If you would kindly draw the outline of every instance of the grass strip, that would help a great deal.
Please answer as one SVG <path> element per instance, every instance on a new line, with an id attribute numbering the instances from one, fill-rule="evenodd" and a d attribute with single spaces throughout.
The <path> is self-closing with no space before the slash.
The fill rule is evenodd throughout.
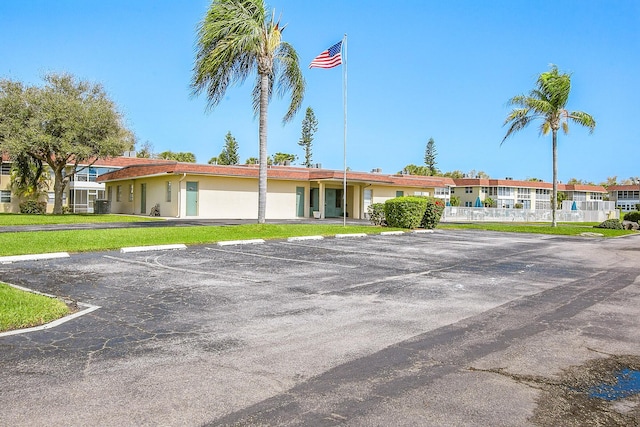
<path id="1" fill-rule="evenodd" d="M 204 244 L 227 240 L 266 239 L 284 239 L 289 237 L 313 235 L 331 236 L 340 233 L 364 233 L 371 234 L 378 233 L 383 229 L 373 226 L 355 226 L 300 224 L 248 224 L 229 226 L 199 226 L 107 229 L 13 232 L 0 233 L 0 256 L 35 254 L 54 252 L 79 252 L 113 250 L 124 247 L 169 244 Z M 392 227 L 383 230 L 394 230 Z"/>
<path id="2" fill-rule="evenodd" d="M 22 214 L 2 213 L 0 216 L 0 227 L 7 226 L 47 225 L 54 224 L 72 224 L 95 223 L 141 222 L 154 221 L 164 221 L 164 219 L 144 216 L 120 215 L 104 214 L 106 215 L 86 214 L 75 214 L 53 215 L 54 214 L 40 215 Z"/>
<path id="3" fill-rule="evenodd" d="M 63 317 L 69 313 L 69 309 L 65 303 L 57 299 L 29 292 L 14 288 L 4 283 L 0 282 L 0 332 L 17 329 L 38 326 Z"/>
<path id="4" fill-rule="evenodd" d="M 601 234 L 605 237 L 617 237 L 637 233 L 636 231 L 628 230 L 618 230 L 594 228 L 598 223 L 559 223 L 557 227 L 552 227 L 547 223 L 463 223 L 445 223 L 438 224 L 438 228 L 443 229 L 482 230 L 503 232 L 526 233 L 573 236 L 579 236 L 583 233 L 597 233 Z"/>

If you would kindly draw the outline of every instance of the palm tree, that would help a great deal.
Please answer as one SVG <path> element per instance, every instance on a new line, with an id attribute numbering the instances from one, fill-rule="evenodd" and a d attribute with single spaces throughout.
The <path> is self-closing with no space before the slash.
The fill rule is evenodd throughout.
<path id="1" fill-rule="evenodd" d="M 535 89 L 530 92 L 528 96 L 524 95 L 515 96 L 509 101 L 509 105 L 520 107 L 512 110 L 505 120 L 504 125 L 511 124 L 501 144 L 514 133 L 524 128 L 531 122 L 537 119 L 542 119 L 540 133 L 546 136 L 551 130 L 552 136 L 553 179 L 552 200 L 552 227 L 557 226 L 556 219 L 557 187 L 557 132 L 561 127 L 565 134 L 568 133 L 568 122 L 571 121 L 589 128 L 591 134 L 597 124 L 592 116 L 584 112 L 578 111 L 568 111 L 565 107 L 569 96 L 571 84 L 571 76 L 565 73 L 560 74 L 556 65 L 552 65 L 550 71 L 542 73 L 538 78 Z"/>
<path id="2" fill-rule="evenodd" d="M 265 223 L 267 183 L 267 115 L 268 103 L 276 85 L 276 93 L 282 97 L 286 92 L 291 92 L 291 103 L 282 123 L 289 122 L 300 108 L 303 99 L 305 84 L 299 65 L 298 55 L 293 47 L 281 39 L 281 34 L 284 29 L 275 18 L 275 11 L 269 17 L 264 0 L 214 0 L 199 27 L 197 49 L 192 88 L 195 95 L 205 91 L 208 99 L 208 108 L 213 108 L 222 100 L 227 89 L 232 84 L 241 83 L 256 70 L 257 80 L 253 90 L 253 110 L 259 117 L 259 178 L 258 223 Z"/>

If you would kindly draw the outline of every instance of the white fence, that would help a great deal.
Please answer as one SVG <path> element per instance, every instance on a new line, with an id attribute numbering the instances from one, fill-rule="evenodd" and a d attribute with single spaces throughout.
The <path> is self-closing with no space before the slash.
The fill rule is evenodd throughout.
<path id="1" fill-rule="evenodd" d="M 530 210 L 510 208 L 511 209 L 497 208 L 484 208 L 458 207 L 446 206 L 443 216 L 442 221 L 497 222 L 551 222 L 552 213 L 551 210 Z M 610 211 L 600 210 L 563 210 L 556 210 L 556 221 L 561 222 L 601 222 L 607 219 L 619 219 L 619 211 L 615 209 Z"/>

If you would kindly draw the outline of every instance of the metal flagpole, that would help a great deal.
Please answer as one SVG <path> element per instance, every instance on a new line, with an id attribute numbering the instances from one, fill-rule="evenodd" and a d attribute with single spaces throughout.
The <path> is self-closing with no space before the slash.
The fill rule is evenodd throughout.
<path id="1" fill-rule="evenodd" d="M 343 170 L 343 226 L 346 226 L 346 216 L 347 212 L 346 210 L 347 188 L 346 182 L 347 170 L 346 143 L 347 145 L 347 35 L 345 32 L 343 40 L 342 47 L 343 75 L 343 103 L 344 117 L 343 140 L 344 172 Z"/>

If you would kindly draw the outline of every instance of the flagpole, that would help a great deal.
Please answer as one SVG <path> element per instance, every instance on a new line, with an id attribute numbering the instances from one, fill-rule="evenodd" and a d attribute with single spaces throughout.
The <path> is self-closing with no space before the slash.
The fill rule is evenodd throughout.
<path id="1" fill-rule="evenodd" d="M 346 210 L 347 188 L 346 181 L 347 183 L 347 159 L 346 155 L 347 137 L 347 62 L 347 35 L 345 32 L 343 39 L 342 47 L 343 53 L 342 52 L 343 68 L 343 107 L 344 115 L 343 138 L 343 155 L 344 159 L 343 182 L 343 227 L 346 226 L 346 216 L 347 212 Z"/>

